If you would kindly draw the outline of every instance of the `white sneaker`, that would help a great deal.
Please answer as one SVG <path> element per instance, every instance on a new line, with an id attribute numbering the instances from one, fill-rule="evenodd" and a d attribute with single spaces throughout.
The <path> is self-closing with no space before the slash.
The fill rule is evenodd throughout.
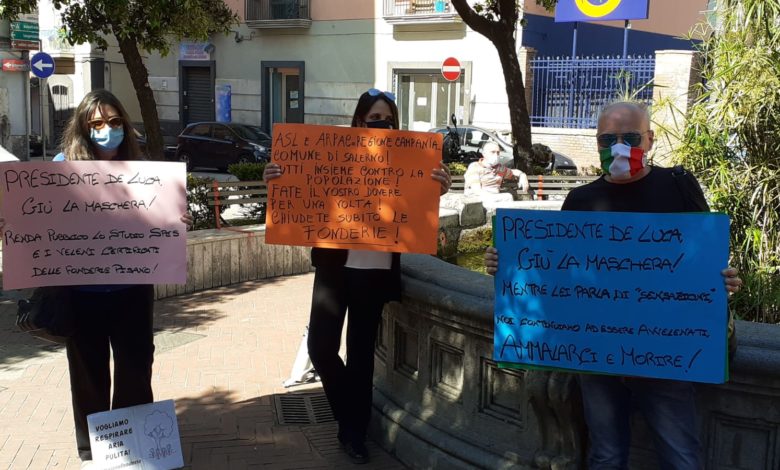
<path id="1" fill-rule="evenodd" d="M 93 461 L 91 460 L 86 460 L 81 462 L 81 470 L 97 468 L 93 463 Z"/>

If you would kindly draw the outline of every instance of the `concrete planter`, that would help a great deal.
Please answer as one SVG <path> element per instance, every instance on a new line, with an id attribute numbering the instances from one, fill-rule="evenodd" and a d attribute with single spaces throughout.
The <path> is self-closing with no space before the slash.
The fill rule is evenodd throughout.
<path id="1" fill-rule="evenodd" d="M 308 272 L 312 270 L 308 248 L 265 244 L 265 225 L 241 226 L 233 229 L 191 231 L 187 233 L 187 283 L 182 285 L 155 285 L 157 299 L 253 280 Z"/>
<path id="2" fill-rule="evenodd" d="M 577 408 L 579 392 L 569 374 L 530 373 L 525 371 L 498 369 L 492 360 L 493 294 L 492 278 L 456 267 L 430 256 L 406 255 L 402 256 L 403 302 L 386 305 L 376 352 L 375 392 L 372 436 L 411 468 L 574 468 L 583 455 L 581 416 Z M 731 370 L 731 381 L 725 385 L 699 385 L 700 430 L 708 469 L 780 469 L 780 326 L 738 322 L 739 349 Z M 638 414 L 633 421 L 632 469 L 657 469 L 650 432 Z"/>

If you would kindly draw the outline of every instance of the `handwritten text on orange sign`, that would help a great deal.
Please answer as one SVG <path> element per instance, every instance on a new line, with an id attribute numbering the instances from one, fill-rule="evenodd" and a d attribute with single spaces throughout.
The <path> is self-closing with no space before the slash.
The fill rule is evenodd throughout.
<path id="1" fill-rule="evenodd" d="M 441 134 L 374 129 L 286 124 L 277 124 L 274 128 L 272 159 L 282 167 L 283 175 L 269 182 L 266 241 L 270 243 L 337 248 L 349 248 L 379 251 L 435 253 L 438 222 L 438 205 L 439 183 L 431 178 L 432 170 L 438 166 L 441 159 L 442 139 Z"/>

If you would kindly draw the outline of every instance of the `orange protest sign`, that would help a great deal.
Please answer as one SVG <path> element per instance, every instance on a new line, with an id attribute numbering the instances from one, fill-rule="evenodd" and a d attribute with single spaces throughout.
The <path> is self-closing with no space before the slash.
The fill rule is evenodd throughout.
<path id="1" fill-rule="evenodd" d="M 436 253 L 440 184 L 431 178 L 431 172 L 441 161 L 442 135 L 434 133 L 294 124 L 274 124 L 271 160 L 282 167 L 282 177 L 269 181 L 266 243 L 395 252 Z"/>

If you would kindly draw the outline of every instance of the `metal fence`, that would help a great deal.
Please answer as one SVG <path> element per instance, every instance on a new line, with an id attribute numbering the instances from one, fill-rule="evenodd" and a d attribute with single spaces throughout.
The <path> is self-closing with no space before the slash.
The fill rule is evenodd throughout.
<path id="1" fill-rule="evenodd" d="M 599 110 L 605 105 L 619 98 L 626 97 L 650 104 L 653 95 L 654 57 L 631 57 L 625 58 L 595 57 L 575 58 L 537 58 L 532 60 L 533 84 L 531 126 L 573 128 L 596 128 Z"/>

